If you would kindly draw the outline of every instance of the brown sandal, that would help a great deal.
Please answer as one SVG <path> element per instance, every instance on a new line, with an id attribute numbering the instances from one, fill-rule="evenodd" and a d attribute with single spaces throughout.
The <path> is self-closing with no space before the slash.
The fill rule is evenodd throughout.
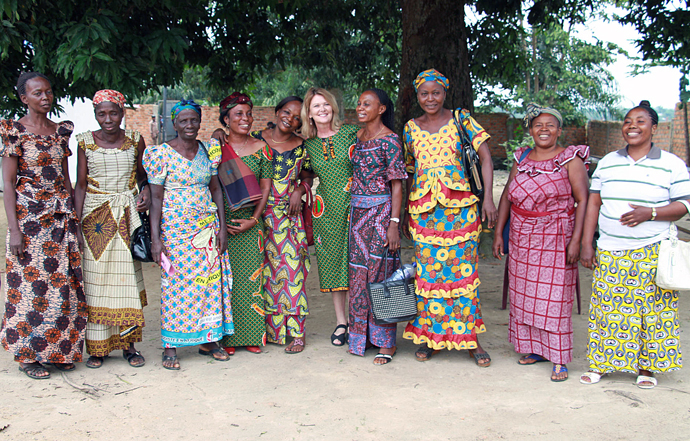
<path id="1" fill-rule="evenodd" d="M 90 356 L 84 365 L 88 368 L 95 369 L 100 368 L 103 364 L 105 357 L 91 356 Z"/>

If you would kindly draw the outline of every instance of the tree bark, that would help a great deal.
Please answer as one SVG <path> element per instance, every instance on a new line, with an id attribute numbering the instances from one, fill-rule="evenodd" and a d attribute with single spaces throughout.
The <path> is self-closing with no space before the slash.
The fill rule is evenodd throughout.
<path id="1" fill-rule="evenodd" d="M 401 0 L 402 8 L 402 55 L 400 71 L 400 92 L 398 96 L 396 117 L 398 130 L 402 133 L 402 127 L 407 120 L 422 113 L 418 105 L 413 82 L 417 75 L 424 70 L 435 68 L 447 77 L 450 83 L 444 107 L 451 108 L 464 107 L 472 112 L 474 99 L 470 74 L 469 55 L 467 42 L 468 36 L 465 23 L 464 0 Z"/>

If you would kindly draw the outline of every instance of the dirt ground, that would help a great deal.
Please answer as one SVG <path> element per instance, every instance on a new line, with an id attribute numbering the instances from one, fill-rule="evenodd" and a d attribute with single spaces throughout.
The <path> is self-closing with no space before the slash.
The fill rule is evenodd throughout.
<path id="1" fill-rule="evenodd" d="M 330 344 L 329 336 L 335 326 L 331 297 L 318 291 L 318 270 L 315 259 L 307 281 L 311 314 L 307 322 L 307 346 L 304 354 L 287 355 L 279 345 L 269 345 L 259 356 L 240 349 L 227 363 L 212 361 L 197 354 L 195 347 L 178 350 L 182 369 L 177 372 L 164 370 L 161 365 L 159 306 L 160 284 L 158 267 L 146 263 L 144 273 L 149 300 L 143 342 L 137 346 L 147 359 L 145 367 L 134 369 L 116 352 L 98 370 L 92 370 L 79 363 L 75 372 L 65 374 L 53 369 L 51 380 L 34 382 L 19 372 L 11 354 L 0 350 L 0 440 L 138 440 L 253 439 L 276 440 L 460 440 L 555 440 L 639 440 L 655 438 L 682 440 L 690 439 L 690 368 L 659 376 L 659 386 L 652 391 L 636 388 L 633 375 L 618 374 L 603 378 L 599 384 L 587 386 L 578 383 L 579 374 L 586 370 L 584 357 L 591 272 L 581 267 L 582 315 L 574 311 L 575 361 L 569 365 L 571 378 L 562 384 L 549 381 L 551 363 L 519 367 L 516 354 L 507 340 L 508 311 L 500 309 L 504 262 L 487 255 L 480 262 L 482 308 L 487 330 L 479 339 L 492 358 L 491 368 L 478 368 L 466 351 L 445 351 L 424 364 L 415 360 L 413 342 L 401 339 L 403 324 L 398 326 L 398 351 L 392 363 L 385 366 L 373 366 L 374 349 L 360 358 Z M 683 292 L 681 304 L 681 327 L 688 330 L 689 292 Z M 498 199 L 506 174 L 498 173 L 494 198 Z M 0 231 L 6 231 L 6 219 L 2 208 Z M 407 248 L 404 257 L 410 259 L 413 250 Z M 690 345 L 684 334 L 682 343 Z M 0 249 L 5 249 L 3 236 Z"/>

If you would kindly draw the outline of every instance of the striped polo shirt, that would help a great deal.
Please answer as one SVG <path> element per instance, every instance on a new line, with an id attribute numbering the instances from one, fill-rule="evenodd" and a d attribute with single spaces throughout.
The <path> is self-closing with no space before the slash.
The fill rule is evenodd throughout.
<path id="1" fill-rule="evenodd" d="M 678 157 L 653 145 L 647 155 L 635 162 L 628 154 L 627 147 L 608 154 L 600 160 L 592 179 L 590 193 L 600 193 L 602 203 L 598 220 L 600 236 L 597 243 L 598 248 L 609 251 L 635 250 L 667 238 L 669 231 L 670 221 L 647 221 L 633 227 L 624 226 L 620 222 L 621 216 L 632 210 L 629 204 L 648 207 L 661 207 L 680 199 L 690 199 L 690 177 L 685 163 Z"/>

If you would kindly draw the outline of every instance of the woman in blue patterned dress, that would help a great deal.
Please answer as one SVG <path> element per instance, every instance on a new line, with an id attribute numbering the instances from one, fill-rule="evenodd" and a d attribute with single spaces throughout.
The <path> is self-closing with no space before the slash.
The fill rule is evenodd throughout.
<path id="1" fill-rule="evenodd" d="M 402 148 L 398 135 L 394 133 L 394 111 L 392 102 L 385 92 L 379 89 L 369 89 L 361 95 L 356 109 L 359 121 L 367 125 L 357 133 L 357 142 L 352 153 L 353 177 L 351 192 L 351 204 L 349 244 L 349 283 L 350 287 L 349 308 L 349 353 L 363 356 L 368 343 L 380 348 L 379 354 L 375 357 L 374 364 L 382 365 L 390 362 L 396 350 L 396 324 L 378 325 L 374 322 L 367 292 L 367 284 L 384 280 L 385 255 L 388 250 L 388 276 L 398 268 L 399 260 L 393 258 L 400 248 L 399 216 L 402 202 L 402 180 L 407 177 L 403 160 Z"/>
<path id="2" fill-rule="evenodd" d="M 163 368 L 180 370 L 176 351 L 178 347 L 201 345 L 198 353 L 226 362 L 230 356 L 215 343 L 234 332 L 230 303 L 232 279 L 227 251 L 227 232 L 223 206 L 223 193 L 217 175 L 217 168 L 222 157 L 219 142 L 213 138 L 207 147 L 196 139 L 200 127 L 201 107 L 193 101 L 182 100 L 172 108 L 172 121 L 179 136 L 167 143 L 146 149 L 143 161 L 151 188 L 151 221 L 152 253 L 155 261 L 161 265 L 161 315 L 163 354 Z"/>

